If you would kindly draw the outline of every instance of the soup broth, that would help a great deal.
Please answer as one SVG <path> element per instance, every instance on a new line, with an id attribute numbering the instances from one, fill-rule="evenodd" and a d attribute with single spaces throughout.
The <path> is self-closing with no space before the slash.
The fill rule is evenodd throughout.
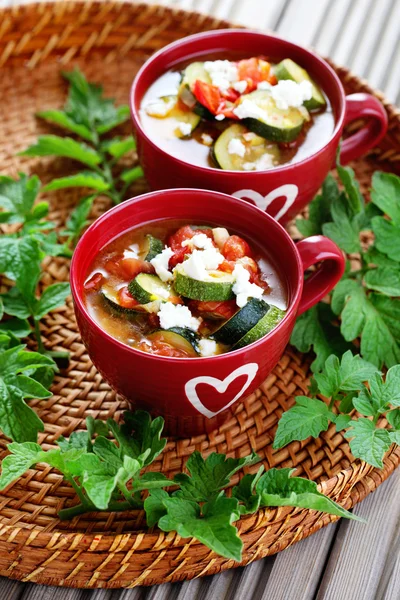
<path id="1" fill-rule="evenodd" d="M 155 222 L 125 233 L 103 248 L 91 265 L 84 285 L 86 305 L 90 314 L 102 329 L 121 342 L 142 351 L 163 356 L 188 357 L 211 356 L 224 353 L 251 343 L 269 332 L 283 317 L 287 308 L 287 288 L 272 262 L 253 244 L 221 227 L 213 227 L 208 224 L 190 224 L 176 219 L 165 222 Z"/>
<path id="2" fill-rule="evenodd" d="M 250 59 L 236 60 L 209 60 L 193 62 L 176 67 L 161 75 L 149 88 L 143 96 L 140 109 L 140 117 L 144 129 L 152 141 L 165 151 L 186 162 L 205 167 L 221 168 L 225 170 L 265 170 L 281 165 L 298 162 L 322 148 L 331 137 L 335 124 L 329 99 L 301 67 L 288 58 L 275 65 L 263 58 L 255 57 Z M 217 88 L 218 81 L 222 87 Z"/>

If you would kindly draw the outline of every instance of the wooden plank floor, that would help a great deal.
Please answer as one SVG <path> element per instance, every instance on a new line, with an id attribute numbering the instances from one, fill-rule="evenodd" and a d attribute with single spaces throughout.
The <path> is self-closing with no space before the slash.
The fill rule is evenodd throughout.
<path id="1" fill-rule="evenodd" d="M 120 591 L 98 590 L 94 591 L 53 588 L 20 583 L 0 578 L 0 600 L 294 600 L 400 600 L 400 469 L 374 493 L 354 510 L 368 521 L 366 525 L 345 521 L 332 525 L 274 557 L 270 557 L 250 565 L 214 576 L 188 582 Z M 400 0 L 159 0 L 151 2 L 208 13 L 248 26 L 272 31 L 302 45 L 315 48 L 318 52 L 354 70 L 358 75 L 368 79 L 371 85 L 382 90 L 391 102 L 400 104 Z M 0 7 L 17 4 L 20 0 L 0 0 Z"/>

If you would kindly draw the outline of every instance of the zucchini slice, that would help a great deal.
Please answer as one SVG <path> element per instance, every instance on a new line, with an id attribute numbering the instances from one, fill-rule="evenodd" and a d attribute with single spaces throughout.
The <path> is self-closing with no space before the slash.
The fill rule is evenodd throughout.
<path id="1" fill-rule="evenodd" d="M 272 305 L 268 312 L 261 318 L 257 324 L 253 327 L 233 345 L 232 351 L 246 346 L 256 341 L 264 336 L 272 330 L 282 319 L 285 316 L 286 312 Z"/>
<path id="2" fill-rule="evenodd" d="M 214 145 L 213 150 L 214 157 L 218 165 L 225 170 L 245 171 L 254 170 L 265 170 L 278 164 L 280 156 L 280 150 L 277 144 L 255 134 L 250 134 L 247 128 L 239 124 L 235 124 L 230 126 L 219 136 Z M 233 140 L 238 140 L 245 148 L 244 157 L 230 151 L 230 145 Z"/>
<path id="3" fill-rule="evenodd" d="M 158 312 L 160 307 L 160 300 L 153 301 L 149 303 L 144 304 L 140 304 L 132 308 L 127 308 L 120 305 L 118 298 L 117 291 L 105 285 L 101 287 L 100 293 L 107 305 L 118 312 L 127 314 L 148 313 Z"/>
<path id="4" fill-rule="evenodd" d="M 199 336 L 194 332 L 186 328 L 175 327 L 167 330 L 159 330 L 152 333 L 147 336 L 148 341 L 161 341 L 177 349 L 184 350 L 189 356 L 194 357 L 198 356 L 198 350 L 197 352 Z"/>
<path id="5" fill-rule="evenodd" d="M 215 270 L 209 272 L 210 276 L 210 280 L 202 281 L 197 280 L 190 277 L 179 266 L 174 270 L 175 276 L 174 288 L 178 294 L 190 299 L 202 301 L 219 301 L 228 300 L 234 297 L 232 289 L 234 282 L 234 277 L 230 274 Z"/>
<path id="6" fill-rule="evenodd" d="M 301 67 L 291 59 L 285 59 L 275 66 L 275 74 L 278 80 L 292 80 L 298 83 L 307 80 L 311 82 L 313 89 L 312 96 L 310 100 L 304 102 L 304 106 L 309 110 L 316 110 L 324 108 L 326 105 L 326 100 L 321 90 L 311 78 L 306 70 Z"/>
<path id="7" fill-rule="evenodd" d="M 192 91 L 196 80 L 200 80 L 211 85 L 211 79 L 207 71 L 205 70 L 203 62 L 193 62 L 186 67 L 182 74 L 182 78 L 178 93 L 180 100 L 197 115 L 203 118 L 210 119 L 214 119 L 214 115 L 196 99 Z"/>
<path id="8" fill-rule="evenodd" d="M 166 301 L 172 295 L 170 286 L 163 282 L 157 275 L 145 273 L 140 273 L 129 283 L 128 288 L 129 292 L 136 300 L 142 304 L 146 304 L 157 300 L 162 301 Z"/>
<path id="9" fill-rule="evenodd" d="M 241 97 L 241 103 L 246 99 L 257 105 L 264 112 L 265 116 L 257 119 L 252 117 L 244 118 L 243 122 L 250 130 L 267 139 L 277 142 L 290 142 L 297 138 L 302 129 L 304 122 L 304 115 L 302 111 L 297 108 L 291 107 L 287 109 L 279 109 L 274 100 L 268 91 L 258 90 Z"/>
<path id="10" fill-rule="evenodd" d="M 236 314 L 227 321 L 218 329 L 213 334 L 216 340 L 226 344 L 235 344 L 257 325 L 262 318 L 268 313 L 270 307 L 268 303 L 261 299 L 251 298 L 245 306 L 240 309 Z"/>
<path id="11" fill-rule="evenodd" d="M 150 233 L 145 236 L 145 242 L 143 246 L 144 260 L 148 262 L 152 260 L 156 256 L 161 253 L 164 247 L 163 242 L 157 238 L 153 237 Z"/>

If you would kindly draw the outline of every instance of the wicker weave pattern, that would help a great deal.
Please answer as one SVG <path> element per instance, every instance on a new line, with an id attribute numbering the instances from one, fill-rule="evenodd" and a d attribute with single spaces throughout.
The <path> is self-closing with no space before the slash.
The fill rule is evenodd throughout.
<path id="1" fill-rule="evenodd" d="M 129 87 L 136 70 L 153 51 L 176 39 L 202 30 L 230 26 L 226 23 L 205 16 L 151 6 L 105 2 L 62 2 L 10 9 L 0 12 L 0 122 L 3 128 L 0 143 L 0 171 L 15 176 L 19 170 L 37 172 L 44 183 L 71 170 L 66 160 L 26 159 L 15 155 L 49 127 L 35 120 L 34 112 L 63 104 L 66 88 L 59 74 L 60 69 L 79 65 L 91 80 L 104 82 L 106 93 L 125 103 Z M 26 581 L 77 587 L 127 587 L 171 581 L 214 573 L 238 564 L 219 557 L 194 540 L 182 540 L 178 535 L 148 530 L 141 512 L 88 514 L 60 524 L 56 511 L 73 503 L 74 493 L 57 473 L 43 466 L 29 472 L 0 496 L 0 574 Z M 219 431 L 191 439 L 171 441 L 154 467 L 171 476 L 180 469 L 194 448 L 206 453 L 214 450 L 242 457 L 253 448 L 262 456 L 265 466 L 296 467 L 296 473 L 321 482 L 321 490 L 350 508 L 381 484 L 400 462 L 400 449 L 391 448 L 381 472 L 353 459 L 346 439 L 332 427 L 318 439 L 294 443 L 280 451 L 273 451 L 271 444 L 279 417 L 292 403 L 294 395 L 307 393 L 310 360 L 289 348 L 279 364 L 259 389 L 238 406 L 236 413 Z M 67 306 L 51 313 L 41 325 L 48 349 L 70 349 L 72 356 L 69 372 L 56 376 L 52 399 L 32 402 L 46 425 L 40 440 L 46 447 L 50 447 L 56 438 L 81 428 L 88 413 L 98 418 L 118 417 L 126 405 L 105 384 L 91 363 L 80 340 L 70 301 Z M 256 515 L 242 519 L 239 526 L 245 543 L 244 564 L 281 550 L 316 531 L 336 518 L 298 509 L 260 510 Z M 400 114 L 388 104 L 390 131 L 380 147 L 372 152 L 370 158 L 357 162 L 354 166 L 366 192 L 374 167 L 400 171 Z M 51 218 L 62 224 L 79 197 L 77 191 L 59 191 L 48 196 L 52 208 Z M 57 257 L 46 263 L 45 285 L 68 279 L 68 261 Z M 337 70 L 348 92 L 370 91 L 365 84 L 343 69 Z M 99 216 L 108 206 L 108 199 L 98 198 L 92 217 Z M 0 437 L 1 458 L 8 442 Z M 133 193 L 145 191 L 145 184 L 138 184 Z M 130 132 L 127 125 L 121 132 Z"/>

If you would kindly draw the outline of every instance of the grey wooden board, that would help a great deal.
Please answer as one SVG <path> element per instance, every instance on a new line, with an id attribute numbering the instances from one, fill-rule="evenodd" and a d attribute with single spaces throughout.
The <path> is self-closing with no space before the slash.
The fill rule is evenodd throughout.
<path id="1" fill-rule="evenodd" d="M 73 590 L 24 584 L 0 577 L 0 600 L 294 600 L 400 600 L 400 470 L 356 508 L 356 513 L 368 519 L 367 525 L 342 521 L 337 524 L 331 525 L 274 557 L 270 557 L 247 566 L 214 576 L 187 582 L 127 590 Z M 400 103 L 400 0 L 150 0 L 155 3 L 208 13 L 246 26 L 273 31 L 297 43 L 314 48 L 323 55 L 351 68 L 359 75 L 369 80 L 372 86 L 382 89 L 392 102 Z M 0 0 L 0 7 L 18 4 L 21 0 Z"/>

